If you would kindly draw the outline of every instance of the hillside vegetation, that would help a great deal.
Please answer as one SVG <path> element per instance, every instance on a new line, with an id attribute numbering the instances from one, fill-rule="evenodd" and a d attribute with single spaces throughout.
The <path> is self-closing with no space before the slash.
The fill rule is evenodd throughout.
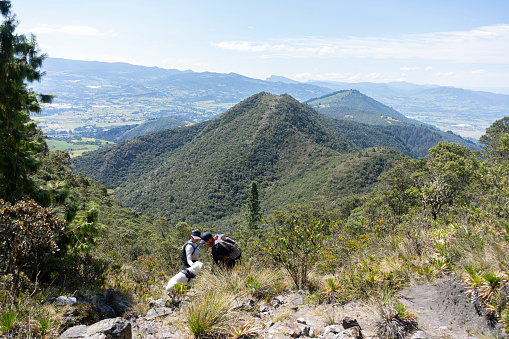
<path id="1" fill-rule="evenodd" d="M 305 103 L 316 109 L 325 115 L 340 119 L 350 119 L 353 121 L 367 124 L 384 126 L 392 124 L 400 124 L 401 122 L 418 123 L 416 120 L 409 119 L 397 111 L 361 93 L 357 90 L 344 90 L 342 91 L 334 92 L 321 97 L 308 100 Z"/>
<path id="2" fill-rule="evenodd" d="M 259 337 L 268 335 L 362 337 L 357 320 L 345 317 L 343 311 L 354 312 L 370 324 L 371 338 L 407 339 L 418 328 L 432 331 L 434 337 L 508 338 L 509 324 L 509 116 L 494 122 L 481 138 L 482 152 L 443 140 L 427 150 L 427 156 L 414 159 L 393 148 L 377 146 L 361 147 L 375 142 L 372 138 L 362 141 L 373 129 L 361 130 L 365 125 L 349 121 L 350 133 L 337 133 L 343 121 L 324 116 L 288 95 L 255 94 L 211 121 L 154 132 L 85 155 L 75 164 L 111 185 L 115 196 L 143 213 L 135 212 L 112 197 L 101 183 L 73 171 L 68 152 L 51 151 L 31 115 L 41 113 L 41 103 L 50 103 L 53 97 L 33 92 L 29 85 L 43 76 L 41 55 L 34 37 L 18 36 L 10 1 L 1 1 L 0 89 L 0 243 L 0 336 L 8 338 L 54 338 L 87 330 L 106 317 L 125 325 L 124 337 L 235 338 Z M 206 245 L 199 257 L 207 270 L 200 272 L 190 290 L 179 283 L 167 293 L 164 287 L 172 275 L 181 272 L 180 250 L 195 227 L 212 232 L 230 230 L 242 251 L 242 261 L 231 270 L 214 264 Z M 432 299 L 422 304 L 432 317 L 452 310 L 460 312 L 444 325 L 431 328 L 405 305 L 399 293 L 409 286 L 430 286 L 420 299 Z M 308 311 L 321 310 L 320 328 L 306 330 L 289 320 Z M 379 139 L 405 151 L 403 140 L 385 133 Z M 361 303 L 371 308 L 369 319 L 357 312 Z M 87 333 L 81 337 L 107 337 L 112 332 L 95 335 Z M 469 307 L 472 312 L 467 318 L 462 310 Z M 156 327 L 169 329 L 159 334 Z"/>
<path id="3" fill-rule="evenodd" d="M 382 149 L 378 146 L 392 146 L 408 151 L 405 145 L 389 133 L 382 131 L 370 132 L 369 127 L 357 124 L 358 133 L 352 128 L 344 135 L 324 125 L 325 118 L 309 107 L 286 95 L 277 96 L 262 92 L 243 101 L 212 121 L 155 133 L 87 154 L 73 161 L 77 172 L 81 172 L 103 183 L 107 188 L 114 189 L 114 195 L 126 205 L 140 212 L 163 216 L 175 222 L 184 221 L 191 223 L 212 223 L 230 228 L 222 218 L 230 219 L 235 214 L 240 215 L 246 189 L 252 180 L 259 182 L 261 193 L 264 198 L 262 206 L 267 211 L 288 201 L 303 202 L 322 196 L 331 201 L 347 192 L 358 194 L 369 188 L 383 170 L 389 168 L 393 161 L 402 157 L 402 153 Z M 370 134 L 370 141 L 361 137 Z M 369 171 L 369 180 L 362 175 Z M 369 151 L 359 152 L 366 147 L 370 147 Z M 365 166 L 364 172 L 358 172 Z M 355 184 L 365 181 L 362 185 Z"/>
<path id="4" fill-rule="evenodd" d="M 455 142 L 474 150 L 480 150 L 479 146 L 471 141 L 466 140 L 451 132 L 444 132 L 430 126 L 421 123 L 415 120 L 409 119 L 393 109 L 363 94 L 356 90 L 342 90 L 344 91 L 335 92 L 319 98 L 306 101 L 307 104 L 326 116 L 342 120 L 346 120 L 371 125 L 377 131 L 370 131 L 371 139 L 375 140 L 380 137 L 384 138 L 379 143 L 383 143 L 385 139 L 392 135 L 394 140 L 390 143 L 390 146 L 399 149 L 409 156 L 418 157 L 422 157 L 427 154 L 427 150 L 441 141 L 451 142 Z M 335 122 L 331 122 L 331 124 L 347 133 L 344 127 Z M 400 145 L 405 144 L 406 148 Z"/>

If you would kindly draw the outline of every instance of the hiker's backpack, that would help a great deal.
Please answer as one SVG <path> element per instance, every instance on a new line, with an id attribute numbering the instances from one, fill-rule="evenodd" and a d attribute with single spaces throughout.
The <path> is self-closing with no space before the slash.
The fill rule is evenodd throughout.
<path id="1" fill-rule="evenodd" d="M 192 256 L 196 250 L 197 247 L 193 244 L 189 242 L 187 242 L 182 246 L 181 253 L 181 259 L 185 268 L 186 268 L 190 267 L 187 261 L 186 251 L 186 247 L 187 245 L 191 245 L 193 247 L 193 251 L 191 255 Z"/>
<path id="2" fill-rule="evenodd" d="M 222 234 L 218 234 L 213 238 L 217 239 L 215 241 L 218 245 L 223 247 L 227 249 L 228 251 L 228 258 L 235 260 L 240 259 L 242 253 L 241 249 L 237 247 L 238 245 L 237 241 L 230 237 L 226 235 Z"/>

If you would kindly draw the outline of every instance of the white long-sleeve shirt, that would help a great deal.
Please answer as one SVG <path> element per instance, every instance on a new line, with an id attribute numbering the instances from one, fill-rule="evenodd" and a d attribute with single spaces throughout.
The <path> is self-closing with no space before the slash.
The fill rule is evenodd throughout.
<path id="1" fill-rule="evenodd" d="M 185 246 L 186 260 L 189 266 L 193 266 L 191 265 L 200 258 L 199 257 L 200 250 L 197 244 L 191 243 L 189 240 L 187 243 L 182 246 Z"/>

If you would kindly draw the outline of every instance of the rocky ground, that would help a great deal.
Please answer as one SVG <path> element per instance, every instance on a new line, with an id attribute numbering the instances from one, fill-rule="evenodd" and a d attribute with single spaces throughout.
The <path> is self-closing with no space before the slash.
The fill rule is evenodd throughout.
<path id="1" fill-rule="evenodd" d="M 270 302 L 246 300 L 238 305 L 239 322 L 246 320 L 246 324 L 261 337 L 278 339 L 303 337 L 334 338 L 377 338 L 375 308 L 360 302 L 352 302 L 342 305 L 336 304 L 318 305 L 311 303 L 305 291 L 287 293 L 273 298 Z M 482 309 L 468 294 L 465 286 L 453 277 L 446 277 L 433 284 L 420 284 L 408 287 L 400 292 L 399 298 L 418 319 L 418 328 L 405 337 L 414 339 L 425 338 L 471 339 L 505 338 L 498 326 L 491 326 Z M 149 310 L 142 316 L 131 315 L 103 320 L 105 330 L 99 323 L 88 327 L 82 325 L 69 328 L 61 337 L 66 338 L 188 338 L 192 336 L 183 324 L 179 307 L 174 307 L 170 301 L 161 299 L 151 302 Z M 120 306 L 108 306 L 113 310 Z"/>

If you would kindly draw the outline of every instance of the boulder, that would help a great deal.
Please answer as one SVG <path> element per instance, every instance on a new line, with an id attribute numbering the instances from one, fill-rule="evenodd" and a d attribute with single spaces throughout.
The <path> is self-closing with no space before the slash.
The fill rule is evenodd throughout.
<path id="1" fill-rule="evenodd" d="M 61 338 L 66 339 L 95 338 L 93 339 L 132 339 L 132 333 L 130 322 L 120 317 L 116 318 L 106 319 L 89 326 L 81 325 L 72 327 L 62 333 Z"/>
<path id="2" fill-rule="evenodd" d="M 60 296 L 55 299 L 55 305 L 60 306 L 71 306 L 76 304 L 77 302 L 77 301 L 76 297 L 72 297 Z"/>
<path id="3" fill-rule="evenodd" d="M 342 321 L 342 325 L 345 330 L 356 326 L 360 327 L 360 326 L 356 319 L 349 317 L 345 317 Z"/>
<path id="4" fill-rule="evenodd" d="M 145 317 L 146 320 L 149 320 L 160 317 L 165 316 L 173 312 L 174 310 L 174 308 L 163 307 L 159 307 L 157 308 L 153 308 L 149 309 Z"/>
<path id="5" fill-rule="evenodd" d="M 326 336 L 330 333 L 336 334 L 340 333 L 343 329 L 340 325 L 329 325 L 324 328 L 323 336 L 325 337 Z"/>

